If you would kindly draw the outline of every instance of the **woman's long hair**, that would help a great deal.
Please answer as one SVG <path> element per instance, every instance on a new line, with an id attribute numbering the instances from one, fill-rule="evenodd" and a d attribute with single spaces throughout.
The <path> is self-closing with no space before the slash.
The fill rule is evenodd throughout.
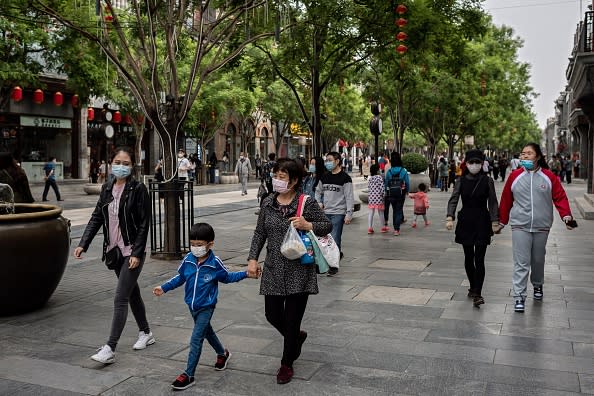
<path id="1" fill-rule="evenodd" d="M 316 181 L 319 181 L 321 178 L 326 172 L 327 171 L 324 164 L 324 159 L 320 156 L 316 156 L 312 158 L 315 162 L 315 167 L 316 171 L 315 176 Z"/>
<path id="2" fill-rule="evenodd" d="M 527 147 L 531 147 L 535 152 L 538 158 L 537 163 L 538 167 L 542 168 L 543 169 L 549 169 L 549 167 L 544 156 L 542 151 L 540 145 L 534 142 L 530 142 L 525 145 L 524 148 Z"/>

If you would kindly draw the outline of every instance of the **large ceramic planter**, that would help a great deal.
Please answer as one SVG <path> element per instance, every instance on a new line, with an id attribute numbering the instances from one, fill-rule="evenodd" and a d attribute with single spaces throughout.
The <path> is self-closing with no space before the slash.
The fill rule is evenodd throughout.
<path id="1" fill-rule="evenodd" d="M 219 179 L 221 184 L 235 184 L 239 183 L 239 177 L 236 175 L 232 173 L 230 174 L 224 174 L 220 175 Z"/>
<path id="2" fill-rule="evenodd" d="M 40 308 L 48 301 L 59 283 L 64 272 L 68 257 L 70 246 L 70 221 L 61 216 L 62 209 L 54 205 L 31 204 L 15 204 L 15 214 L 5 215 L 0 215 L 0 265 L 2 276 L 2 285 L 0 289 L 0 315 L 10 315 L 23 313 Z"/>
<path id="3" fill-rule="evenodd" d="M 420 183 L 424 183 L 427 187 L 427 191 L 430 191 L 431 185 L 431 181 L 429 175 L 423 174 L 409 174 L 410 190 L 410 192 L 417 192 L 418 190 L 418 186 Z"/>

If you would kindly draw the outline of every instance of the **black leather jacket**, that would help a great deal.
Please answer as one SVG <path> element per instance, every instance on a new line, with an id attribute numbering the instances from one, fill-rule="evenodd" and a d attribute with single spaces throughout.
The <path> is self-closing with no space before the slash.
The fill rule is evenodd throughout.
<path id="1" fill-rule="evenodd" d="M 131 256 L 135 257 L 142 258 L 145 252 L 150 223 L 151 209 L 151 205 L 148 192 L 146 186 L 130 177 L 127 181 L 121 197 L 118 215 L 120 228 L 123 240 L 126 246 L 132 245 L 132 251 Z M 104 234 L 103 253 L 102 261 L 105 259 L 105 253 L 109 242 L 108 205 L 113 200 L 112 189 L 115 179 L 105 183 L 102 187 L 100 197 L 82 236 L 78 246 L 83 248 L 85 252 L 102 225 Z"/>

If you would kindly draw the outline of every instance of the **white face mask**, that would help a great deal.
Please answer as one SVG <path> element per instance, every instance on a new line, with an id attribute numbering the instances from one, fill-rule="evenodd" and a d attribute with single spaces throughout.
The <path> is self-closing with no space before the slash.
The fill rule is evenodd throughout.
<path id="1" fill-rule="evenodd" d="M 195 256 L 199 258 L 205 256 L 209 250 L 206 245 L 204 246 L 191 246 L 191 253 Z"/>
<path id="2" fill-rule="evenodd" d="M 482 168 L 482 164 L 468 164 L 467 167 L 470 173 L 474 175 L 478 174 Z"/>
<path id="3" fill-rule="evenodd" d="M 184 154 L 183 153 L 179 153 L 178 156 L 178 158 L 183 158 L 184 156 Z"/>
<path id="4" fill-rule="evenodd" d="M 273 191 L 280 193 L 285 193 L 289 191 L 288 185 L 288 181 L 284 181 L 279 179 L 274 178 L 272 179 Z"/>

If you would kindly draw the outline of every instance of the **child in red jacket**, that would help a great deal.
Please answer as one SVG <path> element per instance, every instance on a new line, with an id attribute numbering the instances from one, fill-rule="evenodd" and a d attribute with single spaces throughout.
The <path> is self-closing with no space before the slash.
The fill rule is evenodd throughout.
<path id="1" fill-rule="evenodd" d="M 411 199 L 413 199 L 414 205 L 414 219 L 412 223 L 412 227 L 415 228 L 417 225 L 417 218 L 420 214 L 422 216 L 426 226 L 430 225 L 426 214 L 429 207 L 429 203 L 428 198 L 426 193 L 427 187 L 424 183 L 420 183 L 418 187 L 418 192 L 408 194 Z"/>

